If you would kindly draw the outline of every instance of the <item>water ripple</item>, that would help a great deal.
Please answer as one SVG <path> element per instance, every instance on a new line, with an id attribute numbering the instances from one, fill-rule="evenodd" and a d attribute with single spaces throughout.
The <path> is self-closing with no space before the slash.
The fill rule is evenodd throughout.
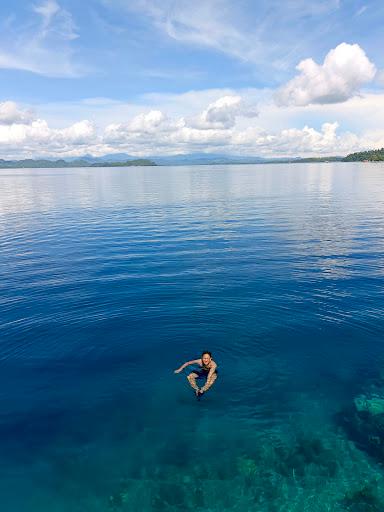
<path id="1" fill-rule="evenodd" d="M 0 364 L 41 369 L 61 363 L 75 383 L 81 377 L 68 369 L 76 363 L 94 383 L 105 361 L 107 379 L 92 391 L 102 401 L 128 385 L 139 391 L 148 388 L 156 378 L 160 381 L 179 362 L 199 354 L 203 347 L 212 349 L 221 366 L 222 390 L 230 389 L 231 414 L 255 419 L 269 416 L 278 395 L 290 402 L 290 392 L 310 387 L 325 368 L 338 374 L 336 360 L 351 369 L 370 364 L 381 350 L 384 253 L 383 202 L 380 192 L 384 186 L 382 169 L 338 166 L 331 171 L 333 179 L 331 188 L 321 183 L 321 169 L 308 166 L 292 167 L 227 167 L 210 174 L 203 168 L 113 171 L 43 173 L 9 173 L 1 175 L 0 237 L 1 257 L 0 305 L 2 310 Z M 122 361 L 123 369 L 116 370 L 116 361 Z M 40 393 L 48 393 L 48 383 Z M 83 393 L 90 398 L 88 387 Z"/>

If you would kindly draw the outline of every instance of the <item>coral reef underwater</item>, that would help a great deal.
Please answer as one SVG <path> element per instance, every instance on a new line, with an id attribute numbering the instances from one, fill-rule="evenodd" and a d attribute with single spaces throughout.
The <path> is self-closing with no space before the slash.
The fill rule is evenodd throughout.
<path id="1" fill-rule="evenodd" d="M 337 420 L 341 424 L 351 440 L 362 450 L 368 454 L 382 466 L 384 463 L 384 373 L 380 373 L 376 378 L 369 379 L 359 394 L 355 396 L 353 402 L 343 409 L 337 416 Z"/>
<path id="2" fill-rule="evenodd" d="M 287 421 L 278 421 L 265 428 L 260 428 L 256 420 L 253 425 L 246 421 L 237 423 L 239 419 L 214 421 L 209 415 L 190 425 L 190 430 L 181 436 L 177 426 L 169 432 L 145 466 L 130 467 L 126 474 L 113 484 L 108 499 L 109 512 L 127 512 L 139 508 L 144 511 L 245 512 L 328 512 L 384 512 L 384 375 L 360 382 L 355 393 L 341 408 L 337 400 L 332 403 L 304 394 L 296 397 L 298 408 L 293 407 Z M 156 432 L 148 433 L 138 444 L 155 446 Z"/>
<path id="3" fill-rule="evenodd" d="M 316 437 L 303 436 L 290 443 L 264 442 L 252 450 L 252 455 L 238 454 L 229 447 L 227 452 L 215 454 L 214 460 L 188 465 L 181 469 L 177 464 L 160 465 L 149 471 L 143 470 L 141 478 L 122 478 L 115 492 L 109 496 L 109 509 L 114 512 L 125 512 L 133 510 L 141 504 L 141 510 L 170 512 L 183 511 L 233 511 L 237 512 L 256 511 L 325 511 L 378 512 L 383 510 L 384 494 L 380 490 L 384 480 L 381 472 L 361 461 L 361 454 L 345 440 L 330 437 L 326 440 Z"/>
<path id="4" fill-rule="evenodd" d="M 380 512 L 384 511 L 383 430 L 383 414 L 378 405 L 384 394 L 381 379 L 366 382 L 342 410 L 334 414 L 335 401 L 331 404 L 308 394 L 296 396 L 297 407 L 290 403 L 290 414 L 267 425 L 247 417 L 219 417 L 209 406 L 209 402 L 196 404 L 187 403 L 173 411 L 172 422 L 163 421 L 162 406 L 156 396 L 136 417 L 122 407 L 114 408 L 93 420 L 75 417 L 72 428 L 68 426 L 43 449 L 39 448 L 39 461 L 30 453 L 30 462 L 34 461 L 37 480 L 32 483 L 35 490 L 29 501 L 29 510 L 36 512 L 194 512 Z M 35 491 L 40 486 L 40 494 Z"/>

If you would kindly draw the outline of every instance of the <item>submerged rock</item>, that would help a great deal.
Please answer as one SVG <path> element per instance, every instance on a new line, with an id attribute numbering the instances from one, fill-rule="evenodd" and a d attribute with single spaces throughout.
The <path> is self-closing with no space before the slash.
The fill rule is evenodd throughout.
<path id="1" fill-rule="evenodd" d="M 354 403 L 356 408 L 358 412 L 366 412 L 372 415 L 384 414 L 384 397 L 376 396 L 367 397 L 366 395 L 359 395 L 354 399 Z"/>
<path id="2" fill-rule="evenodd" d="M 297 439 L 296 444 L 289 446 L 281 446 L 275 449 L 277 459 L 276 470 L 281 474 L 285 476 L 291 475 L 295 478 L 297 476 L 304 477 L 310 466 L 314 469 L 319 476 L 326 477 L 333 477 L 337 471 L 337 462 L 334 453 L 330 450 L 324 447 L 321 439 L 303 437 Z"/>
<path id="3" fill-rule="evenodd" d="M 356 396 L 350 406 L 337 415 L 337 419 L 342 425 L 349 437 L 359 449 L 363 450 L 379 462 L 384 464 L 384 388 L 375 381 L 370 381 L 366 386 L 363 393 Z"/>
<path id="4" fill-rule="evenodd" d="M 352 492 L 347 492 L 344 498 L 343 504 L 346 510 L 352 512 L 382 512 L 383 508 L 383 505 L 378 495 L 377 486 L 376 481 L 368 484 L 364 484 L 361 488 Z"/>

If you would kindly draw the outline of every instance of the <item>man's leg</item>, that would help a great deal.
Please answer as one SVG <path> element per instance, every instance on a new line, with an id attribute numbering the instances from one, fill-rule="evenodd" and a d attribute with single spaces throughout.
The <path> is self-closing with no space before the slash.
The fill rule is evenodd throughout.
<path id="1" fill-rule="evenodd" d="M 196 391 L 200 390 L 199 389 L 196 383 L 196 378 L 198 378 L 198 376 L 196 373 L 192 372 L 187 376 L 188 381 L 192 388 Z"/>
<path id="2" fill-rule="evenodd" d="M 207 379 L 207 381 L 203 387 L 202 386 L 201 391 L 205 392 L 213 385 L 217 378 L 217 374 L 215 373 L 214 372 L 209 381 Z"/>

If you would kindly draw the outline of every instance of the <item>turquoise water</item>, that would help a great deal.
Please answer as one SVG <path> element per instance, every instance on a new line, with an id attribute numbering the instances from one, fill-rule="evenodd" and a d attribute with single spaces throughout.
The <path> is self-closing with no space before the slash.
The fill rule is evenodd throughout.
<path id="1" fill-rule="evenodd" d="M 319 164 L 40 170 L 6 170 L 0 172 L 0 316 L 0 495 L 2 512 L 201 511 L 382 511 L 384 447 L 383 296 L 384 250 L 384 164 L 337 163 Z M 207 349 L 212 351 L 221 373 L 213 388 L 198 403 L 183 375 L 174 375 L 173 369 Z M 356 410 L 356 397 L 363 397 L 363 410 Z M 368 409 L 374 397 L 378 410 Z"/>

